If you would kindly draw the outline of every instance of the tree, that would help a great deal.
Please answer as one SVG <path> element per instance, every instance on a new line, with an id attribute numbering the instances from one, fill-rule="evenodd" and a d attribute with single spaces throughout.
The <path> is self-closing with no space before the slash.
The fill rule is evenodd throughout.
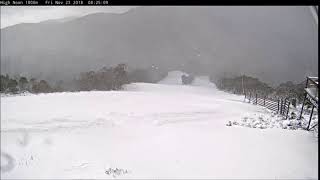
<path id="1" fill-rule="evenodd" d="M 217 87 L 224 90 L 231 91 L 234 93 L 238 94 L 242 94 L 244 89 L 247 91 L 252 91 L 260 93 L 258 94 L 263 94 L 267 95 L 273 92 L 273 88 L 272 88 L 265 83 L 261 82 L 258 78 L 249 77 L 249 76 L 242 75 L 234 78 L 222 78 L 218 80 Z"/>
<path id="2" fill-rule="evenodd" d="M 44 80 L 41 80 L 39 83 L 39 88 L 41 92 L 43 92 L 47 93 L 52 91 L 52 89 L 48 83 Z"/>
<path id="3" fill-rule="evenodd" d="M 5 75 L 1 75 L 1 85 L 0 83 L 1 87 L 1 92 L 5 92 L 7 90 L 8 86 L 9 79 L 8 75 L 4 76 Z"/>
<path id="4" fill-rule="evenodd" d="M 115 67 L 109 67 L 111 68 L 104 67 L 98 71 L 97 72 L 93 71 L 86 72 L 84 73 L 80 73 L 80 77 L 79 78 L 76 82 L 78 89 L 86 91 L 95 90 L 116 90 L 121 89 L 122 85 L 129 82 L 128 77 L 126 70 L 126 65 L 124 64 L 120 64 Z"/>
<path id="5" fill-rule="evenodd" d="M 15 93 L 18 91 L 17 85 L 18 85 L 17 81 L 14 79 L 10 79 L 8 83 L 8 88 L 10 92 Z"/>
<path id="6" fill-rule="evenodd" d="M 28 81 L 26 77 L 20 77 L 19 82 L 19 87 L 20 91 L 24 91 L 28 89 L 27 85 L 28 87 Z"/>
<path id="7" fill-rule="evenodd" d="M 126 70 L 127 66 L 124 64 L 118 64 L 114 69 L 114 77 L 113 75 L 114 79 L 113 88 L 114 90 L 121 89 L 121 87 L 122 85 L 127 83 L 129 82 Z"/>
<path id="8" fill-rule="evenodd" d="M 80 89 L 80 90 L 84 90 L 86 91 L 90 90 L 95 89 L 96 85 L 95 87 L 96 82 L 95 73 L 94 71 L 90 71 L 90 72 L 81 73 L 80 75 L 80 79 L 78 81 L 78 85 Z"/>
<path id="9" fill-rule="evenodd" d="M 47 93 L 52 92 L 52 88 L 49 85 L 45 80 L 41 80 L 39 83 L 35 82 L 36 83 L 33 83 L 32 87 L 32 91 L 36 93 Z"/>

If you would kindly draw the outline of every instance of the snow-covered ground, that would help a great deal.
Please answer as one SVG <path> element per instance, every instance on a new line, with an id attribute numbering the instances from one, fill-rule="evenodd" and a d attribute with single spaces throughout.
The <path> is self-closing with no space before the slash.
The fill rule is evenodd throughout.
<path id="1" fill-rule="evenodd" d="M 104 178 L 245 178 L 266 178 L 270 179 L 287 178 L 311 179 L 318 177 L 318 138 L 310 132 L 302 130 L 291 130 L 274 127 L 264 129 L 239 126 L 226 126 L 227 122 L 241 121 L 244 117 L 251 118 L 270 115 L 269 111 L 262 107 L 243 102 L 243 96 L 234 95 L 219 91 L 209 82 L 208 77 L 197 77 L 192 85 L 181 85 L 181 72 L 172 72 L 158 84 L 138 83 L 127 85 L 123 91 L 63 93 L 1 97 L 1 178 Z"/>

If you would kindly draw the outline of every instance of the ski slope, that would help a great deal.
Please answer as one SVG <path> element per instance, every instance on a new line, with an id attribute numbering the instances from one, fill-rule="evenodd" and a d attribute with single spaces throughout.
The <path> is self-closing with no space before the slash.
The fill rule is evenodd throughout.
<path id="1" fill-rule="evenodd" d="M 69 93 L 58 93 L 34 95 L 7 97 L 1 97 L 1 178 L 48 178 L 52 179 L 63 178 L 99 178 L 103 179 L 114 178 L 241 178 L 266 178 L 270 179 L 287 178 L 309 179 L 318 177 L 318 139 L 314 137 L 312 133 L 300 130 L 286 130 L 277 128 L 269 129 L 256 129 L 237 126 L 226 126 L 227 122 L 258 115 L 270 113 L 263 108 L 243 102 L 243 97 L 222 92 L 216 89 L 215 85 L 209 82 L 208 77 L 196 77 L 192 85 L 181 85 L 181 78 L 182 72 L 175 71 L 168 74 L 168 77 L 156 84 L 142 83 L 135 83 L 125 86 L 124 91 L 100 91 Z"/>

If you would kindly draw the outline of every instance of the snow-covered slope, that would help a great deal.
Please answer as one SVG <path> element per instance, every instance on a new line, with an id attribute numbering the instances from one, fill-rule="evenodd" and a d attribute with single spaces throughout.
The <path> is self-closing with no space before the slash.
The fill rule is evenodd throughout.
<path id="1" fill-rule="evenodd" d="M 62 23 L 74 20 L 75 19 L 80 18 L 76 16 L 70 16 L 68 17 L 56 19 L 52 19 L 39 22 L 42 24 L 49 24 L 58 23 Z"/>
<path id="2" fill-rule="evenodd" d="M 169 72 L 169 76 L 158 84 L 136 83 L 127 85 L 123 91 L 63 93 L 58 93 L 8 97 L 1 97 L 1 178 L 108 178 L 259 178 L 318 178 L 318 141 L 309 132 L 300 130 L 266 129 L 253 129 L 236 126 L 229 127 L 225 125 L 228 121 L 239 120 L 243 117 L 249 117 L 268 113 L 264 108 L 245 103 L 242 96 L 228 94 L 217 90 L 207 77 L 196 77 L 192 85 L 181 85 L 181 72 Z"/>

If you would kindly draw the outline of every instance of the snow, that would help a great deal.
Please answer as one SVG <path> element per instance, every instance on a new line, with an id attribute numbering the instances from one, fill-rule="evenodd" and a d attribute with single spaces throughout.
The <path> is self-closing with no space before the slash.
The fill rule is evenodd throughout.
<path id="1" fill-rule="evenodd" d="M 172 85 L 182 84 L 182 81 L 181 76 L 183 75 L 187 75 L 187 73 L 179 71 L 172 71 L 168 73 L 167 77 L 157 83 L 162 84 L 174 84 Z"/>
<path id="2" fill-rule="evenodd" d="M 243 96 L 233 95 L 217 90 L 214 84 L 210 83 L 208 77 L 196 77 L 192 85 L 181 85 L 181 78 L 182 72 L 174 71 L 158 84 L 140 83 L 128 84 L 123 91 L 99 91 L 68 93 L 58 93 L 18 96 L 1 96 L 1 178 L 48 178 L 52 179 L 63 178 L 99 178 L 103 179 L 114 178 L 247 178 L 265 178 L 270 179 L 285 178 L 290 179 L 294 178 L 303 179 L 318 178 L 318 139 L 310 132 L 302 130 L 291 130 L 279 128 L 248 128 L 241 126 L 226 126 L 227 122 L 241 121 L 243 117 L 256 118 L 260 116 L 272 118 L 269 111 L 262 107 L 243 102 Z"/>

